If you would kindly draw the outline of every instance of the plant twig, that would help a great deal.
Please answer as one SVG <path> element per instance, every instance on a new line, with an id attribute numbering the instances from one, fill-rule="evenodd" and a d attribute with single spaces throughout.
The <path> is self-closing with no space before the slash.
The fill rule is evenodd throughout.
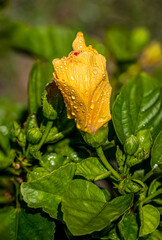
<path id="1" fill-rule="evenodd" d="M 105 166 L 118 181 L 121 177 L 120 176 L 114 168 L 110 165 L 105 156 L 103 151 L 102 147 L 97 147 L 99 148 L 96 148 L 97 153 L 100 158 L 100 159 Z"/>

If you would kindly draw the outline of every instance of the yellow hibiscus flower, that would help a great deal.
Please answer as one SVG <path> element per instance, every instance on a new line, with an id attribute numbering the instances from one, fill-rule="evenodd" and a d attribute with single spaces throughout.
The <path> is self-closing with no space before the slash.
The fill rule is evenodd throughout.
<path id="1" fill-rule="evenodd" d="M 69 57 L 64 57 L 60 59 L 53 59 L 53 65 L 55 70 L 54 75 L 54 80 L 60 90 L 62 94 L 67 108 L 68 118 L 74 118 L 77 124 L 77 128 L 82 131 L 87 132 L 91 134 L 95 134 L 98 129 L 103 126 L 107 126 L 108 121 L 111 119 L 110 108 L 110 98 L 112 89 L 108 79 L 108 75 L 106 69 L 106 60 L 104 56 L 100 54 L 94 49 L 90 46 L 87 47 L 82 33 L 80 31 L 76 37 L 72 45 L 74 51 L 70 52 Z"/>

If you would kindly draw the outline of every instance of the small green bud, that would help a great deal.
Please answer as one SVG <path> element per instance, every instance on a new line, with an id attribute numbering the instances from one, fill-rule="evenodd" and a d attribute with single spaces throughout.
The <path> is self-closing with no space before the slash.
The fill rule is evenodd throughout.
<path id="1" fill-rule="evenodd" d="M 152 138 L 151 133 L 149 129 L 144 129 L 146 130 L 142 130 L 138 132 L 136 136 L 138 139 L 139 143 L 139 147 L 136 154 L 135 155 L 138 159 L 141 158 L 145 159 L 149 157 L 152 144 Z"/>
<path id="2" fill-rule="evenodd" d="M 136 152 L 139 145 L 139 143 L 137 137 L 133 135 L 130 135 L 126 140 L 124 145 L 124 149 L 125 153 L 129 154 L 127 155 L 132 155 Z"/>
<path id="3" fill-rule="evenodd" d="M 27 133 L 27 139 L 29 143 L 33 144 L 37 144 L 40 140 L 42 138 L 42 134 L 39 128 L 37 127 L 30 129 Z"/>
<path id="4" fill-rule="evenodd" d="M 131 179 L 133 180 L 127 178 L 123 179 L 120 183 L 118 187 L 118 189 L 121 194 L 132 193 L 137 193 L 144 190 L 145 188 L 145 186 L 143 182 L 139 180 L 133 179 Z"/>
<path id="5" fill-rule="evenodd" d="M 57 117 L 57 113 L 55 109 L 51 103 L 50 103 L 48 99 L 48 95 L 46 90 L 44 90 L 42 96 L 43 113 L 43 116 L 50 120 L 55 120 Z"/>
<path id="6" fill-rule="evenodd" d="M 32 155 L 32 158 L 39 160 L 43 159 L 42 158 L 42 153 L 38 150 L 37 145 L 29 145 L 29 151 L 28 149 L 29 153 L 27 154 L 29 154 L 28 158 L 31 158 Z"/>
<path id="7" fill-rule="evenodd" d="M 64 104 L 61 94 L 54 81 L 53 81 L 47 85 L 45 90 L 43 91 L 42 98 L 43 112 L 43 116 L 50 120 L 54 120 L 58 117 L 57 116 L 61 114 L 63 110 Z"/>
<path id="8" fill-rule="evenodd" d="M 108 126 L 106 127 L 101 127 L 95 134 L 91 134 L 87 132 L 81 132 L 83 138 L 86 143 L 91 146 L 95 148 L 96 148 L 104 144 L 106 141 L 108 137 Z"/>
<path id="9" fill-rule="evenodd" d="M 18 143 L 21 147 L 25 147 L 26 145 L 26 136 L 23 129 L 22 130 L 20 126 L 15 120 L 13 123 L 14 128 L 14 132 L 16 139 Z"/>
<path id="10" fill-rule="evenodd" d="M 119 166 L 123 166 L 125 161 L 125 156 L 122 151 L 123 150 L 120 150 L 119 146 L 117 146 L 116 153 L 116 157 L 118 165 Z"/>
<path id="11" fill-rule="evenodd" d="M 145 186 L 143 182 L 139 180 L 135 179 L 133 179 L 129 181 L 127 188 L 127 190 L 128 194 L 130 189 L 130 192 L 134 193 L 138 193 L 144 190 L 145 188 Z"/>
<path id="12" fill-rule="evenodd" d="M 30 129 L 38 127 L 38 125 L 36 120 L 36 116 L 33 112 L 33 114 L 30 114 L 27 119 L 27 120 L 24 125 L 25 127 L 24 128 L 26 136 L 27 134 Z"/>

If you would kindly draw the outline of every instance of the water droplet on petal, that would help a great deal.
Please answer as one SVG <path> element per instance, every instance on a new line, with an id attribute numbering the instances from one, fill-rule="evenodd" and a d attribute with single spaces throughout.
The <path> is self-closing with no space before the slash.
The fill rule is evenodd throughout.
<path id="1" fill-rule="evenodd" d="M 73 95 L 71 96 L 72 100 L 75 100 L 75 96 Z"/>
<path id="2" fill-rule="evenodd" d="M 99 72 L 95 69 L 93 71 L 94 76 L 95 75 Z"/>
<path id="3" fill-rule="evenodd" d="M 92 103 L 90 107 L 93 111 L 94 108 L 94 103 Z"/>
<path id="4" fill-rule="evenodd" d="M 102 123 L 104 120 L 104 118 L 101 118 L 97 121 L 100 123 Z"/>

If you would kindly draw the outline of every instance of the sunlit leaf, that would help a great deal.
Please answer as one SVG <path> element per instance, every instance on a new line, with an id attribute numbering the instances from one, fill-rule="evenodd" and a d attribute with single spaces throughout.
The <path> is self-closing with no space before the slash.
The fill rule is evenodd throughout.
<path id="1" fill-rule="evenodd" d="M 27 202 L 28 206 L 32 208 L 43 208 L 44 211 L 48 213 L 52 217 L 57 218 L 57 214 L 58 206 L 61 203 L 62 197 L 73 177 L 75 172 L 76 164 L 72 163 L 62 167 L 56 170 L 49 174 L 32 181 L 23 183 L 21 186 L 21 190 L 23 197 L 24 201 Z"/>
<path id="2" fill-rule="evenodd" d="M 95 231 L 99 231 L 106 227 L 110 225 L 112 221 L 113 221 L 120 217 L 125 211 L 131 207 L 133 198 L 132 195 L 125 195 L 114 199 L 110 202 L 107 202 L 104 193 L 94 184 L 90 182 L 83 180 L 73 180 L 70 184 L 66 192 L 63 197 L 62 208 L 64 221 L 66 222 L 67 226 L 73 235 L 82 235 L 89 234 Z"/>
<path id="3" fill-rule="evenodd" d="M 132 134 L 136 135 L 136 133 L 140 130 L 146 129 L 150 129 L 153 139 L 154 139 L 162 128 L 162 104 L 160 92 L 160 88 L 158 86 L 155 82 L 153 78 L 143 73 L 138 75 L 126 84 L 125 84 L 115 102 L 112 111 L 112 117 L 115 129 L 118 137 L 122 144 L 124 143 L 127 137 L 128 137 Z"/>

